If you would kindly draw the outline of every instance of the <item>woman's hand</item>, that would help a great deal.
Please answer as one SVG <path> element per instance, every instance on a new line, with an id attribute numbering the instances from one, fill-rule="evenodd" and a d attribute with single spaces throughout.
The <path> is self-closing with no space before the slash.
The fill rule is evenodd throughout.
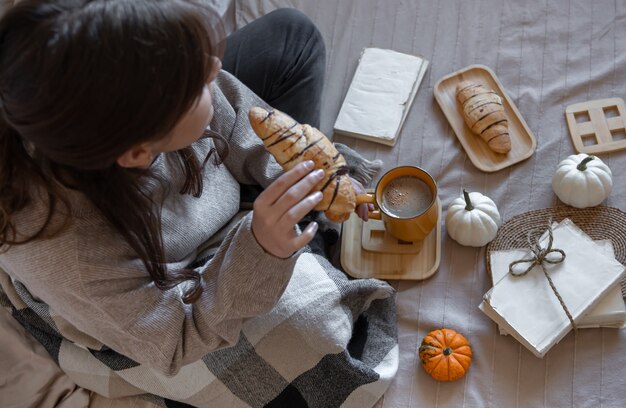
<path id="1" fill-rule="evenodd" d="M 320 191 L 310 194 L 313 187 L 324 178 L 324 170 L 313 170 L 314 165 L 312 161 L 305 161 L 286 172 L 277 179 L 260 194 L 253 204 L 252 227 L 252 232 L 260 246 L 267 252 L 279 258 L 286 258 L 302 248 L 312 240 L 318 228 L 317 222 L 310 222 L 301 234 L 297 234 L 295 225 L 321 201 L 323 195 Z"/>
<path id="2" fill-rule="evenodd" d="M 368 211 L 373 211 L 375 208 L 373 204 L 368 204 L 364 203 L 366 204 L 361 204 L 357 206 L 356 211 L 357 215 L 364 221 L 368 221 Z M 350 178 L 355 190 L 355 194 L 365 194 L 366 191 L 363 185 L 358 181 L 352 178 Z"/>

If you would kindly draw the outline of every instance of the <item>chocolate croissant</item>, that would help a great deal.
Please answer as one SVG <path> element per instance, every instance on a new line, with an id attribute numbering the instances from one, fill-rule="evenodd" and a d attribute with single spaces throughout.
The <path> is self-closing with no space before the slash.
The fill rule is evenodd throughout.
<path id="1" fill-rule="evenodd" d="M 464 81 L 459 83 L 456 89 L 456 95 L 457 99 L 462 106 L 465 122 L 472 132 L 478 135 L 487 143 L 489 148 L 498 153 L 508 153 L 511 148 L 511 142 L 508 127 L 508 122 L 506 114 L 504 110 L 501 97 L 491 90 L 478 83 L 470 81 Z"/>
<path id="2" fill-rule="evenodd" d="M 347 220 L 356 207 L 356 200 L 354 188 L 348 174 L 348 169 L 344 158 L 326 136 L 317 129 L 306 124 L 302 125 L 286 114 L 277 110 L 268 111 L 259 107 L 251 107 L 249 114 L 249 118 L 252 128 L 263 142 L 266 149 L 270 152 L 285 171 L 290 169 L 302 161 L 311 160 L 315 163 L 315 168 L 325 170 L 325 176 L 313 189 L 323 192 L 323 199 L 314 209 L 318 211 L 324 211 L 327 218 L 334 222 L 339 223 Z"/>

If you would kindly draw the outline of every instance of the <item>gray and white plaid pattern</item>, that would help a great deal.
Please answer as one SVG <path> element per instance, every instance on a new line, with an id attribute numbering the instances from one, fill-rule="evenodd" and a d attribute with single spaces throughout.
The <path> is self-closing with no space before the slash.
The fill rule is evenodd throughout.
<path id="1" fill-rule="evenodd" d="M 155 406 L 276 407 L 331 407 L 335 406 L 360 407 L 372 406 L 384 393 L 397 370 L 398 358 L 394 291 L 387 283 L 376 280 L 352 280 L 335 268 L 322 256 L 305 251 L 299 258 L 288 286 L 279 301 L 269 313 L 250 319 L 243 325 L 238 343 L 232 347 L 207 354 L 201 359 L 180 369 L 175 376 L 167 376 L 118 353 L 79 330 L 44 303 L 32 296 L 24 286 L 0 270 L 0 302 L 44 347 L 61 368 L 76 384 L 106 397 L 125 398 L 125 403 L 138 398 L 137 405 L 151 404 Z M 218 78 L 214 96 L 215 114 L 221 120 L 212 122 L 211 128 L 227 138 L 250 131 L 247 113 L 250 106 L 267 106 L 260 99 L 230 75 L 223 71 Z M 380 167 L 380 162 L 367 160 L 346 146 L 337 145 L 345 156 L 352 176 L 366 184 Z M 254 149 L 258 140 L 254 138 L 244 138 L 231 146 L 230 169 L 244 174 L 245 170 L 237 159 L 237 149 Z"/>
<path id="2" fill-rule="evenodd" d="M 289 406 L 330 407 L 340 406 L 357 407 L 371 406 L 381 397 L 395 374 L 398 364 L 398 353 L 393 289 L 384 282 L 376 280 L 352 280 L 336 269 L 323 257 L 306 252 L 300 255 L 292 278 L 285 292 L 271 312 L 247 321 L 235 346 L 207 354 L 201 360 L 183 367 L 175 376 L 169 377 L 102 346 L 98 349 L 92 349 L 77 341 L 76 328 L 71 329 L 73 342 L 63 337 L 68 324 L 56 324 L 54 312 L 31 296 L 24 286 L 14 281 L 12 287 L 3 289 L 18 295 L 23 303 L 16 307 L 3 291 L 1 303 L 40 341 L 63 370 L 79 385 L 111 398 L 134 396 L 161 406 L 190 406 L 267 407 Z M 94 340 L 84 337 L 91 346 Z M 5 286 L 10 279 L 1 279 Z"/>

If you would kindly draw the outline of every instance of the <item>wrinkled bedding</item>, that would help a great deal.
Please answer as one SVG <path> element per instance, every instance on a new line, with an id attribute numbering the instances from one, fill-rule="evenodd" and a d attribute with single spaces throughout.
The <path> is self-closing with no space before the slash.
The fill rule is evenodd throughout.
<path id="1" fill-rule="evenodd" d="M 502 2 L 495 0 L 464 1 L 302 0 L 241 1 L 236 2 L 236 23 L 238 27 L 278 7 L 295 7 L 309 15 L 321 30 L 327 45 L 327 77 L 324 93 L 321 130 L 329 135 L 363 47 L 374 46 L 423 55 L 431 64 L 406 121 L 397 145 L 393 148 L 340 136 L 334 140 L 351 146 L 370 159 L 383 159 L 384 171 L 400 164 L 418 165 L 430 171 L 438 182 L 443 208 L 465 188 L 488 194 L 498 205 L 504 221 L 525 211 L 560 205 L 549 183 L 558 162 L 574 152 L 564 117 L 565 107 L 573 102 L 626 96 L 626 2 L 608 2 L 531 0 L 523 2 Z M 621 407 L 626 399 L 626 330 L 586 329 L 568 336 L 540 360 L 510 337 L 499 336 L 496 325 L 476 308 L 490 284 L 484 265 L 484 249 L 462 247 L 447 237 L 444 227 L 441 264 L 435 276 L 423 282 L 391 281 L 397 292 L 400 357 L 399 371 L 378 407 L 566 407 Z M 433 86 L 440 77 L 475 62 L 492 68 L 524 117 L 537 140 L 537 151 L 528 160 L 494 173 L 484 173 L 473 166 L 433 98 Z M 0 406 L 49 406 L 53 400 L 63 407 L 84 406 L 89 396 L 62 374 L 37 342 L 26 335 L 21 327 L 0 308 Z M 474 358 L 470 371 L 462 380 L 452 383 L 436 383 L 420 368 L 416 350 L 424 335 L 434 328 L 450 327 L 462 332 L 473 346 Z M 626 210 L 626 151 L 601 155 L 614 173 L 614 189 L 604 205 Z M 92 397 L 92 406 L 121 407 L 125 402 Z"/>
<path id="2" fill-rule="evenodd" d="M 292 0 L 238 1 L 238 26 L 279 7 L 296 7 L 311 17 L 323 34 L 327 47 L 327 80 L 324 89 L 321 130 L 330 135 L 363 47 L 379 47 L 423 55 L 431 64 L 409 113 L 395 148 L 337 135 L 334 140 L 348 145 L 368 157 L 384 160 L 383 172 L 399 164 L 417 165 L 431 172 L 437 181 L 444 210 L 463 188 L 486 194 L 496 202 L 504 221 L 526 211 L 562 205 L 553 192 L 550 181 L 558 163 L 574 152 L 564 115 L 566 106 L 583 101 L 626 96 L 626 2 L 612 2 L 527 0 L 522 2 L 478 1 L 329 0 L 303 1 Z M 436 275 L 423 282 L 396 281 L 399 325 L 400 365 L 397 376 L 379 405 L 392 408 L 413 407 L 623 407 L 626 400 L 626 330 L 586 329 L 567 337 L 540 360 L 510 337 L 499 336 L 497 328 L 477 307 L 491 283 L 486 274 L 484 249 L 465 248 L 447 237 L 444 226 L 441 263 Z M 537 150 L 528 160 L 494 173 L 483 173 L 472 164 L 433 97 L 433 87 L 441 77 L 472 64 L 484 64 L 493 69 L 537 139 Z M 454 383 L 434 383 L 419 365 L 416 350 L 424 336 L 433 328 L 450 327 L 462 332 L 473 346 L 474 358 L 468 375 Z M 613 171 L 614 188 L 604 205 L 626 210 L 626 150 L 599 156 Z"/>

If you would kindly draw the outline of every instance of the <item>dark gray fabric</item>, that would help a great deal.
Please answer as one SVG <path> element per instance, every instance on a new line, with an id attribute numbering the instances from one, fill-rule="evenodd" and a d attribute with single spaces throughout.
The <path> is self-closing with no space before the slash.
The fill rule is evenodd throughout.
<path id="1" fill-rule="evenodd" d="M 351 358 L 347 352 L 325 356 L 316 366 L 293 381 L 292 385 L 299 390 L 310 408 L 320 408 L 339 407 L 353 390 L 362 385 L 376 381 L 379 377 L 377 373 L 367 366 Z M 334 389 L 338 392 L 328 393 L 327 389 Z"/>
<path id="2" fill-rule="evenodd" d="M 324 81 L 325 60 L 325 47 L 321 34 L 308 17 L 295 9 L 280 9 L 259 18 L 228 37 L 223 62 L 223 69 L 233 74 L 271 106 L 288 114 L 301 123 L 306 123 L 319 128 L 322 90 Z"/>
<path id="3" fill-rule="evenodd" d="M 211 372 L 232 392 L 252 407 L 261 407 L 271 401 L 287 387 L 288 383 L 275 369 L 256 353 L 254 347 L 242 333 L 238 343 L 232 347 L 208 354 L 202 358 Z"/>

